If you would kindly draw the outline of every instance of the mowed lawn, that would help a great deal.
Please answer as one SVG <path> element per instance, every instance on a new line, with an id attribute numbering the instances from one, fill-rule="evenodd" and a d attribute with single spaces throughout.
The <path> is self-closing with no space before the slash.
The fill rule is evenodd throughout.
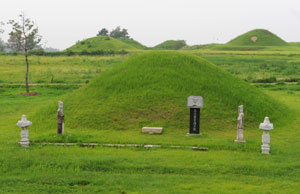
<path id="1" fill-rule="evenodd" d="M 265 90 L 266 93 L 274 97 L 291 108 L 293 115 L 280 125 L 276 125 L 276 121 L 269 118 L 276 128 L 271 132 L 271 155 L 261 155 L 260 151 L 262 131 L 257 128 L 245 129 L 246 144 L 242 145 L 233 143 L 236 136 L 236 128 L 228 128 L 211 131 L 206 128 L 203 132 L 203 137 L 184 137 L 187 130 L 175 135 L 179 139 L 176 143 L 169 141 L 174 138 L 174 134 L 152 135 L 131 132 L 125 138 L 121 138 L 118 131 L 108 131 L 90 134 L 84 132 L 68 131 L 69 135 L 74 135 L 78 139 L 93 141 L 98 139 L 124 143 L 137 141 L 141 142 L 190 145 L 209 145 L 209 150 L 205 152 L 188 149 L 150 148 L 111 148 L 103 147 L 89 148 L 77 146 L 42 146 L 37 144 L 25 149 L 20 147 L 17 143 L 20 139 L 20 129 L 16 125 L 22 114 L 27 114 L 29 120 L 43 106 L 49 102 L 56 102 L 64 95 L 85 85 L 88 81 L 101 72 L 122 61 L 126 58 L 116 56 L 108 59 L 104 57 L 52 57 L 33 57 L 32 78 L 34 84 L 41 80 L 40 85 L 32 86 L 32 91 L 38 91 L 42 95 L 29 97 L 18 95 L 26 89 L 18 85 L 23 81 L 22 57 L 1 57 L 0 66 L 0 80 L 3 80 L 0 89 L 0 193 L 163 193 L 289 193 L 297 193 L 300 188 L 299 184 L 300 174 L 300 133 L 299 129 L 300 105 L 300 86 L 295 86 L 294 90 L 287 89 L 275 90 Z M 39 137 L 39 130 L 33 126 L 29 128 L 30 137 Z M 47 72 L 49 68 L 55 79 L 63 81 L 57 82 L 51 81 L 51 76 L 45 77 L 43 72 Z M 113 141 L 115 136 L 118 141 Z"/>

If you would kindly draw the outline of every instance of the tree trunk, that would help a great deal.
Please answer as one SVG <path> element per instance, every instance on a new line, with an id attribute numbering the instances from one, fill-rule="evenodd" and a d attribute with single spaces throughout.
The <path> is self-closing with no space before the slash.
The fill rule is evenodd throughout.
<path id="1" fill-rule="evenodd" d="M 25 78 L 26 86 L 26 91 L 28 95 L 29 93 L 29 87 L 28 80 L 29 68 L 28 55 L 27 50 L 25 50 L 25 54 L 26 64 L 26 80 Z"/>

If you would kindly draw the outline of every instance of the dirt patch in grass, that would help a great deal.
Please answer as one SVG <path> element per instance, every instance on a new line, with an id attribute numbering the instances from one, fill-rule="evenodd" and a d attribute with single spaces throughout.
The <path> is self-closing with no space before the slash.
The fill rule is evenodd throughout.
<path id="1" fill-rule="evenodd" d="M 30 93 L 21 93 L 22 96 L 33 96 L 40 95 L 40 93 L 36 92 L 32 92 Z"/>

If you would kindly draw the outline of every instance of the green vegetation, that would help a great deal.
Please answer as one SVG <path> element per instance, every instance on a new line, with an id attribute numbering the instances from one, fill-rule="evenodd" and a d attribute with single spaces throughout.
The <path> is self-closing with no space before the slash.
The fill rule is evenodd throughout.
<path id="1" fill-rule="evenodd" d="M 131 38 L 119 38 L 118 40 L 122 41 L 123 42 L 136 48 L 137 49 L 146 49 L 148 48 L 137 41 Z"/>
<path id="2" fill-rule="evenodd" d="M 89 52 L 103 50 L 111 50 L 115 51 L 128 50 L 135 50 L 137 49 L 133 46 L 122 41 L 111 37 L 105 36 L 98 36 L 96 37 L 90 38 L 76 43 L 75 45 L 67 49 L 67 51 L 78 52 L 86 51 Z"/>
<path id="3" fill-rule="evenodd" d="M 141 126 L 162 126 L 170 130 L 165 136 L 172 139 L 169 133 L 183 133 L 187 127 L 189 117 L 186 102 L 188 95 L 201 95 L 205 100 L 205 108 L 203 112 L 204 119 L 202 126 L 211 130 L 218 130 L 222 127 L 234 128 L 235 124 L 236 107 L 240 104 L 244 104 L 249 126 L 255 125 L 266 115 L 277 120 L 283 119 L 282 114 L 287 115 L 287 108 L 270 98 L 254 87 L 222 70 L 210 63 L 195 56 L 173 52 L 150 52 L 131 58 L 126 62 L 102 74 L 86 86 L 63 98 L 66 107 L 64 111 L 68 118 L 68 130 L 76 132 L 86 131 L 90 134 L 95 133 L 95 135 L 110 130 L 110 133 L 123 133 L 122 137 L 109 139 L 106 135 L 106 141 L 102 138 L 97 141 L 125 142 L 123 138 L 130 134 L 135 136 L 136 141 L 146 143 L 138 137 Z M 39 112 L 34 117 L 40 132 L 55 131 L 56 124 L 51 121 L 56 119 L 56 102 Z M 52 141 L 46 137 L 40 136 L 41 140 Z M 180 142 L 174 138 L 172 142 Z M 92 140 L 97 142 L 93 135 Z"/>
<path id="4" fill-rule="evenodd" d="M 178 50 L 184 47 L 185 45 L 186 47 L 186 42 L 183 40 L 168 40 L 160 44 L 155 46 L 154 48 L 153 46 L 153 49 L 162 50 Z"/>
<path id="5" fill-rule="evenodd" d="M 29 80 L 31 84 L 80 84 L 89 82 L 92 78 L 109 69 L 113 66 L 120 63 L 128 58 L 128 56 L 74 56 L 68 57 L 64 56 L 58 57 L 46 57 L 32 56 L 28 58 L 31 61 L 31 65 L 29 75 Z M 24 79 L 25 71 L 26 66 L 24 60 L 24 56 L 1 56 L 0 65 L 0 85 L 12 84 L 21 87 L 20 84 L 24 83 Z"/>
<path id="6" fill-rule="evenodd" d="M 30 76 L 32 92 L 41 92 L 38 96 L 24 97 L 18 94 L 24 90 L 21 86 L 25 66 L 22 56 L 0 56 L 0 193 L 242 193 L 298 193 L 300 170 L 299 164 L 300 148 L 299 138 L 300 94 L 300 85 L 296 82 L 292 84 L 279 82 L 283 80 L 298 81 L 292 77 L 297 74 L 298 70 L 287 76 L 281 68 L 289 69 L 297 66 L 300 58 L 300 53 L 295 46 L 288 47 L 267 47 L 262 50 L 249 51 L 204 49 L 180 52 L 189 54 L 181 54 L 177 52 L 150 52 L 140 56 L 135 56 L 127 61 L 128 56 L 76 56 L 46 57 L 31 56 L 32 66 Z M 25 113 L 34 124 L 29 128 L 30 140 L 34 142 L 74 142 L 129 143 L 202 146 L 210 148 L 207 152 L 194 151 L 186 149 L 154 148 L 107 148 L 103 147 L 89 148 L 77 146 L 45 146 L 33 144 L 27 149 L 21 148 L 17 143 L 20 139 L 20 129 L 15 124 Z M 204 109 L 201 112 L 201 137 L 187 137 L 189 111 L 185 104 L 188 95 L 204 95 Z M 268 111 L 266 107 L 272 108 L 270 119 L 276 128 L 271 132 L 271 156 L 261 155 L 260 151 L 262 131 L 257 128 Z M 245 132 L 246 144 L 235 144 L 237 108 L 238 102 L 255 103 L 245 106 Z M 56 136 L 56 113 L 58 100 L 64 100 L 66 135 Z M 249 76 L 259 79 L 276 76 L 277 84 L 257 84 L 250 86 L 236 77 L 247 78 L 249 69 Z M 141 134 L 141 127 L 148 124 L 155 124 L 165 127 L 162 135 Z M 108 122 L 108 126 L 90 128 L 93 123 L 101 121 Z M 198 55 L 216 64 L 219 68 L 200 58 L 190 54 Z M 86 120 L 91 121 L 90 125 L 84 126 Z M 50 74 L 55 75 L 52 84 Z M 123 120 L 125 125 L 133 127 L 124 129 Z M 224 70 L 231 72 L 236 75 L 231 75 Z M 54 83 L 59 79 L 63 83 Z M 74 126 L 73 122 L 77 122 L 79 126 Z M 93 115 L 90 119 L 85 115 Z"/>
<path id="7" fill-rule="evenodd" d="M 286 46 L 289 44 L 276 35 L 267 30 L 261 29 L 255 29 L 257 30 L 253 30 L 241 35 L 234 39 L 228 42 L 227 45 L 242 46 Z"/>

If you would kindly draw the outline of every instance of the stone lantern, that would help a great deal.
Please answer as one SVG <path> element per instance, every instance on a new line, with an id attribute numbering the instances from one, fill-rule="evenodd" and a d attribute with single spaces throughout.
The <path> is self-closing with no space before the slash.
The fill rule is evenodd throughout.
<path id="1" fill-rule="evenodd" d="M 262 141 L 263 144 L 261 150 L 262 148 L 262 154 L 269 154 L 270 150 L 270 138 L 269 131 L 274 129 L 272 123 L 270 123 L 269 117 L 265 117 L 264 122 L 259 124 L 261 125 L 258 127 L 263 130 Z"/>
<path id="2" fill-rule="evenodd" d="M 21 127 L 21 142 L 20 140 L 19 144 L 24 147 L 28 147 L 30 143 L 28 137 L 29 135 L 27 127 L 32 125 L 32 122 L 28 121 L 26 117 L 26 115 L 22 115 L 22 118 L 19 122 L 18 120 L 17 126 Z"/>

